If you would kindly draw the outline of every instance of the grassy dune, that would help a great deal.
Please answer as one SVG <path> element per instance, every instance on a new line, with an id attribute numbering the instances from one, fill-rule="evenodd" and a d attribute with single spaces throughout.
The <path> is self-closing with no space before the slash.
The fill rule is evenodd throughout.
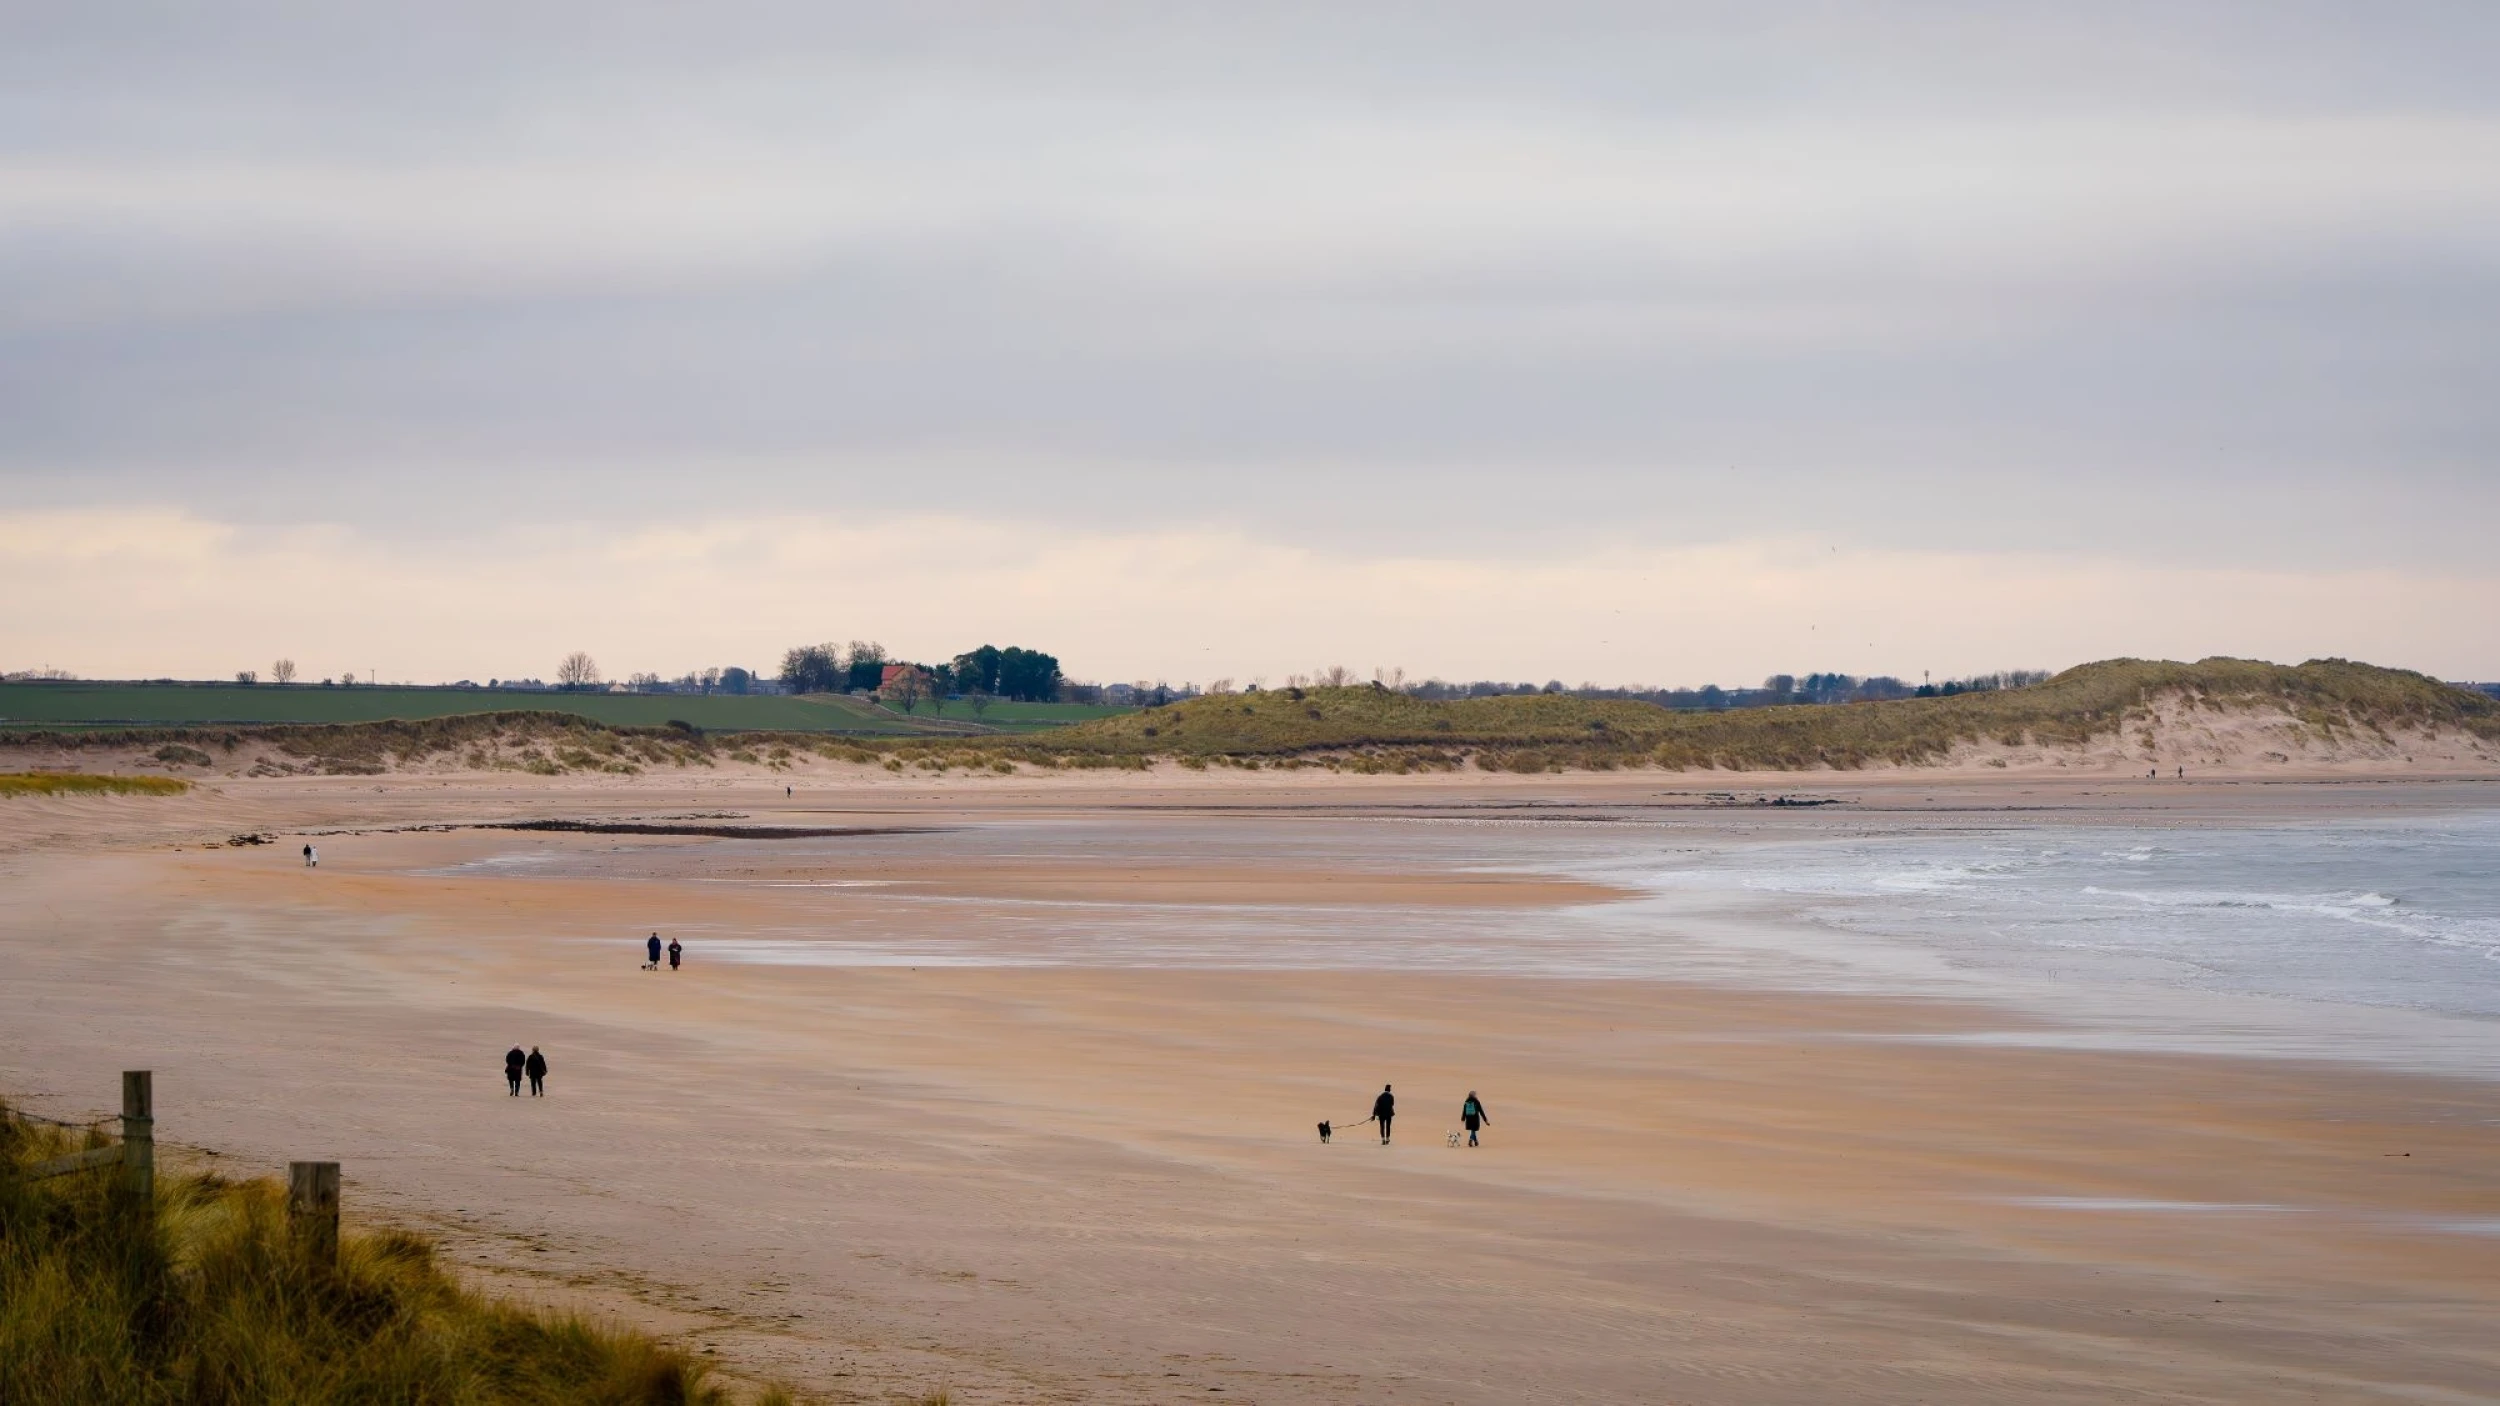
<path id="1" fill-rule="evenodd" d="M 1528 694 L 1433 703 L 1372 686 L 1212 696 L 1031 734 L 830 737 L 818 730 L 710 732 L 688 726 L 622 727 L 570 712 L 519 711 L 378 722 L 247 727 L 0 732 L 0 747 L 118 755 L 137 748 L 166 768 L 229 766 L 259 774 L 357 775 L 442 765 L 554 775 L 715 766 L 724 761 L 783 768 L 815 758 L 915 770 L 1140 767 L 1168 758 L 1188 767 L 1323 765 L 1362 772 L 1476 768 L 1527 772 L 1632 767 L 1773 771 L 1939 763 L 1969 743 L 2070 750 L 2113 738 L 2123 727 L 2166 713 L 2285 716 L 2313 742 L 2394 741 L 2398 734 L 2460 732 L 2500 745 L 2500 700 L 2409 672 L 2332 660 L 2294 666 L 2211 658 L 2194 664 L 2121 659 L 2080 666 L 2030 688 L 1888 702 L 1755 708 L 1713 713 L 1673 711 L 1642 702 Z M 157 777 L 63 777 L 61 789 L 152 790 L 181 784 Z"/>
<path id="2" fill-rule="evenodd" d="M 214 766 L 240 758 L 270 758 L 266 769 L 323 774 L 380 774 L 400 765 L 447 756 L 465 759 L 480 769 L 506 769 L 556 774 L 571 770 L 634 769 L 647 765 L 698 764 L 708 759 L 712 746 L 702 731 L 679 727 L 623 728 L 572 713 L 526 711 L 356 723 L 286 724 L 249 727 L 158 727 L 61 731 L 44 730 L 0 731 L 0 747 L 79 753 L 151 749 L 152 758 L 169 766 Z M 181 787 L 189 783 L 166 778 L 122 778 L 148 785 Z"/>
<path id="3" fill-rule="evenodd" d="M 0 773 L 0 797 L 36 795 L 162 795 L 179 794 L 190 789 L 191 782 L 171 777 L 115 775 L 51 772 Z"/>
<path id="4" fill-rule="evenodd" d="M 117 1170 L 98 1170 L 27 1183 L 13 1174 L 18 1167 L 80 1146 L 60 1130 L 0 1118 L 0 1401 L 15 1403 L 343 1403 L 608 1403 L 614 1406 L 696 1406 L 727 1401 L 701 1363 L 641 1336 L 489 1301 L 461 1289 L 438 1268 L 426 1241 L 399 1233 L 346 1236 L 336 1266 L 312 1262 L 294 1249 L 285 1232 L 282 1189 L 265 1181 L 232 1183 L 201 1175 L 160 1177 L 156 1207 L 144 1214 Z"/>
<path id="5" fill-rule="evenodd" d="M 2163 701 L 2221 713 L 2262 708 L 2280 709 L 2323 738 L 2448 727 L 2500 742 L 2500 702 L 2417 674 L 2340 661 L 2315 661 L 2295 667 L 2211 658 L 2194 664 L 2116 659 L 2077 667 L 2032 688 L 1888 702 L 1746 709 L 1714 713 L 1677 712 L 1642 703 L 1535 694 L 1430 703 L 1368 686 L 1211 697 L 1071 728 L 1022 745 L 1074 762 L 1163 755 L 1187 762 L 1254 763 L 1328 757 L 1363 767 L 1436 768 L 1470 760 L 1485 768 L 1538 771 L 1558 766 L 1788 770 L 1936 763 L 1967 742 L 2068 748 L 2110 736 Z"/>

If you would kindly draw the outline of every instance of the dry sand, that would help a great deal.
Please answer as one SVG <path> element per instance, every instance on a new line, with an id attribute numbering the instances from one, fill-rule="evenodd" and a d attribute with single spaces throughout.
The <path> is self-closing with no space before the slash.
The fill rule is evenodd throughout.
<path id="1" fill-rule="evenodd" d="M 179 800 L 31 800 L 0 804 L 0 1084 L 49 1111 L 104 1111 L 121 1067 L 157 1069 L 160 1136 L 243 1173 L 310 1156 L 343 1160 L 354 1213 L 441 1231 L 458 1261 L 501 1290 L 615 1314 L 840 1401 L 949 1389 L 957 1401 L 2478 1401 L 2500 1399 L 2500 1237 L 2452 1229 L 2500 1224 L 2500 1100 L 2493 1085 L 2286 1062 L 2009 1048 L 1914 1038 L 2007 1028 L 2028 1018 L 1961 1003 L 1846 999 L 1649 982 L 1398 973 L 963 967 L 778 967 L 702 961 L 677 975 L 640 972 L 630 942 L 651 927 L 802 924 L 836 893 L 958 898 L 908 908 L 935 929 L 1032 901 L 1339 905 L 1353 923 L 1606 901 L 1602 888 L 1546 878 L 1269 860 L 1228 838 L 1381 807 L 1703 806 L 1702 784 L 1668 777 L 1213 780 L 1165 774 L 937 784 L 868 777 L 784 800 L 778 782 L 237 781 Z M 676 839 L 398 826 L 700 811 L 809 824 L 962 824 L 1116 812 L 1207 835 L 1197 860 L 1140 866 L 1123 857 L 760 861 L 744 885 L 671 869 Z M 1901 777 L 1843 788 L 1865 807 L 2214 819 L 2500 804 L 2491 783 L 2147 786 Z M 1396 1147 L 1352 1127 L 1321 1148 L 1313 1119 L 1356 1116 L 1389 1078 L 1406 1100 Z M 549 1050 L 551 1099 L 506 1098 L 499 1054 L 516 1040 Z M 1464 1092 L 1482 1089 L 1496 1119 L 1483 1150 L 1442 1145 Z M 456 867 L 525 851 L 575 860 L 566 878 Z"/>

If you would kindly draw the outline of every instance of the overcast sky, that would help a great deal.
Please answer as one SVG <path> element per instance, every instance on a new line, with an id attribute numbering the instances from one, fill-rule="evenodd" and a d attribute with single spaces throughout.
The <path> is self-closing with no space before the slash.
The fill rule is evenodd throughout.
<path id="1" fill-rule="evenodd" d="M 578 646 L 615 673 L 771 662 L 786 643 L 867 635 L 920 658 L 1021 641 L 1094 678 L 1276 677 L 1330 662 L 1460 676 L 1730 683 L 1818 667 L 1908 673 L 2064 665 L 2107 654 L 2352 655 L 2463 678 L 2500 674 L 2500 7 L 2487 3 L 1354 5 L 0 4 L 0 670 L 51 664 L 89 675 L 224 674 L 290 653 L 310 671 L 430 679 L 540 674 Z"/>

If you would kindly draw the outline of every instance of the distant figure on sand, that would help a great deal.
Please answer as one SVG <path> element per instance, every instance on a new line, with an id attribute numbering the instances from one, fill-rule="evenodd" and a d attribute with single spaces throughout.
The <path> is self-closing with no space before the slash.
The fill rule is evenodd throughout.
<path id="1" fill-rule="evenodd" d="M 1462 1106 L 1462 1123 L 1467 1133 L 1467 1146 L 1479 1146 L 1478 1134 L 1480 1126 L 1489 1125 L 1489 1116 L 1475 1091 L 1470 1090 Z"/>
<path id="2" fill-rule="evenodd" d="M 667 952 L 669 968 L 673 972 L 679 968 L 683 949 L 679 941 L 672 939 L 666 948 Z"/>
<path id="3" fill-rule="evenodd" d="M 1395 1112 L 1395 1103 L 1391 1085 L 1384 1085 L 1382 1092 L 1376 1097 L 1373 1108 L 1372 1119 L 1378 1123 L 1381 1145 L 1388 1145 L 1391 1140 L 1391 1127 Z"/>
<path id="4" fill-rule="evenodd" d="M 533 1046 L 526 1060 L 525 1069 L 530 1085 L 530 1092 L 533 1097 L 543 1096 L 543 1081 L 548 1071 L 548 1062 L 538 1048 Z"/>
<path id="5" fill-rule="evenodd" d="M 517 1045 L 507 1052 L 505 1059 L 505 1073 L 512 1096 L 519 1096 L 527 1057 Z"/>
<path id="6" fill-rule="evenodd" d="M 645 970 L 657 970 L 662 955 L 662 945 L 659 935 L 655 932 L 650 935 L 646 946 L 647 958 Z"/>
<path id="7" fill-rule="evenodd" d="M 308 842 L 303 848 L 303 856 L 306 867 L 311 867 L 314 862 L 314 849 Z"/>

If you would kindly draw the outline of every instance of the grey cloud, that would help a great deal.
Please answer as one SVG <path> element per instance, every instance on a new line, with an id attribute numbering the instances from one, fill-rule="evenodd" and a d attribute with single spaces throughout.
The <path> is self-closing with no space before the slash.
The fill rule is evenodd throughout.
<path id="1" fill-rule="evenodd" d="M 681 514 L 738 493 L 804 506 L 1002 511 L 1049 521 L 1227 521 L 1329 542 L 1463 541 L 1485 551 L 1591 531 L 1659 541 L 1812 529 L 1905 546 L 2014 545 L 2277 564 L 2394 562 L 2469 548 L 2499 506 L 2500 382 L 2487 332 L 2500 308 L 2500 108 L 2486 88 L 2500 26 L 2481 5 L 1963 6 L 860 8 L 800 6 L 81 7 L 32 17 L 0 60 L 0 472 L 24 502 L 158 496 L 203 507 L 457 532 L 472 488 L 509 513 Z"/>

